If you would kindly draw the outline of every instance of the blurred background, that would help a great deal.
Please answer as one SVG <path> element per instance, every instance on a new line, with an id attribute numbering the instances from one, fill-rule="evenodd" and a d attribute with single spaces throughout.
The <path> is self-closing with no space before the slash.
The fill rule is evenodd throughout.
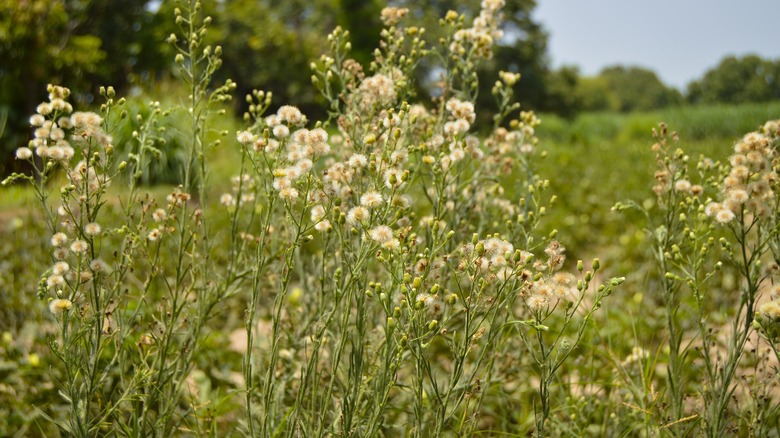
<path id="1" fill-rule="evenodd" d="M 752 1 L 732 7 L 699 1 L 679 3 L 666 0 L 648 6 L 613 0 L 583 2 L 507 0 L 505 32 L 493 59 L 484 67 L 480 106 L 492 106 L 491 81 L 498 69 L 523 73 L 515 91 L 524 107 L 572 121 L 584 113 L 625 113 L 695 105 L 759 103 L 780 100 L 780 58 L 771 58 L 773 42 L 780 40 L 778 26 L 765 25 L 780 13 L 780 5 L 769 1 Z M 175 26 L 173 16 L 174 0 L 0 0 L 0 176 L 16 170 L 12 152 L 29 138 L 28 116 L 45 96 L 46 83 L 64 84 L 76 92 L 76 103 L 90 104 L 99 85 L 113 85 L 120 95 L 139 96 L 165 88 L 167 95 L 176 95 L 171 47 L 163 41 Z M 325 51 L 326 35 L 338 24 L 352 32 L 354 58 L 367 65 L 381 29 L 380 12 L 386 2 L 376 0 L 217 0 L 204 2 L 204 10 L 215 19 L 208 38 L 224 47 L 224 64 L 218 80 L 230 78 L 240 85 L 234 96 L 241 97 L 255 87 L 274 92 L 275 104 L 296 104 L 315 120 L 324 110 L 310 82 L 309 62 Z M 450 8 L 473 16 L 480 9 L 478 0 L 391 1 L 411 9 L 409 24 L 426 27 L 430 41 L 437 37 L 438 19 Z M 243 99 L 236 98 L 233 110 L 240 115 Z M 429 76 L 431 66 L 422 66 L 420 74 Z"/>

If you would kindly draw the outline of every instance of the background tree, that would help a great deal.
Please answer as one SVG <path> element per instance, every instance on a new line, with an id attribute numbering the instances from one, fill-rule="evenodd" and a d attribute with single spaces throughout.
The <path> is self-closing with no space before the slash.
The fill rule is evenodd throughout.
<path id="1" fill-rule="evenodd" d="M 543 110 L 555 113 L 564 117 L 571 118 L 577 115 L 582 109 L 584 104 L 582 95 L 578 91 L 582 81 L 579 70 L 576 66 L 563 66 L 558 69 L 551 71 L 545 76 L 545 85 L 547 97 L 542 108 Z"/>
<path id="2" fill-rule="evenodd" d="M 504 19 L 502 26 L 505 35 L 493 48 L 493 56 L 491 60 L 481 62 L 478 72 L 480 79 L 477 103 L 477 115 L 496 111 L 496 103 L 490 91 L 500 71 L 520 72 L 522 77 L 515 86 L 515 93 L 525 109 L 547 110 L 548 86 L 547 77 L 550 73 L 549 60 L 547 56 L 547 33 L 541 25 L 533 19 L 532 14 L 537 4 L 536 0 L 515 0 L 507 2 L 503 9 Z M 422 2 L 407 0 L 393 2 L 394 5 L 410 8 L 410 21 L 426 29 L 428 41 L 437 41 L 443 35 L 438 21 L 450 10 L 465 14 L 467 26 L 479 11 L 479 2 L 475 0 L 431 0 Z M 437 65 L 423 64 L 420 68 L 420 84 L 427 85 L 436 80 Z M 429 93 L 434 90 L 421 88 L 420 93 Z M 490 122 L 482 119 L 481 123 Z"/>
<path id="3" fill-rule="evenodd" d="M 618 111 L 620 107 L 620 100 L 610 87 L 609 81 L 603 76 L 598 75 L 596 76 L 584 76 L 580 78 L 577 84 L 576 92 L 582 111 Z"/>
<path id="4" fill-rule="evenodd" d="M 765 60 L 756 55 L 748 55 L 743 57 L 727 56 L 715 67 L 707 71 L 700 80 L 692 82 L 688 87 L 688 101 L 696 104 L 763 102 L 780 99 L 780 60 Z"/>
<path id="5" fill-rule="evenodd" d="M 154 13 L 147 8 L 149 0 L 122 0 L 121 7 L 113 0 L 0 0 L 0 77 L 0 174 L 7 174 L 16 163 L 11 152 L 27 141 L 29 133 L 28 118 L 45 95 L 47 83 L 66 84 L 79 93 L 76 98 L 90 102 L 98 85 L 113 85 L 121 89 L 161 69 L 165 64 L 160 54 L 162 38 L 151 30 L 156 23 Z"/>
<path id="6" fill-rule="evenodd" d="M 665 85 L 652 70 L 635 66 L 613 66 L 603 69 L 599 75 L 607 85 L 609 92 L 617 102 L 616 110 L 621 112 L 642 111 L 657 109 L 672 105 L 679 104 L 682 100 L 681 94 L 675 89 Z"/>

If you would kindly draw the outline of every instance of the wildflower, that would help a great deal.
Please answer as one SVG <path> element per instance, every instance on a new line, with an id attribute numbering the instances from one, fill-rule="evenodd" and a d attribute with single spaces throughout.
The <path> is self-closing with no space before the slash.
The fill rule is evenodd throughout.
<path id="1" fill-rule="evenodd" d="M 559 242 L 555 241 L 551 241 L 545 250 L 545 252 L 549 258 L 549 265 L 550 269 L 554 270 L 558 270 L 562 267 L 565 260 L 565 248 Z"/>
<path id="2" fill-rule="evenodd" d="M 397 94 L 395 90 L 395 85 L 392 79 L 382 74 L 379 74 L 366 78 L 359 87 L 362 98 L 360 102 L 363 109 L 371 109 L 377 106 L 383 107 L 388 106 L 396 100 Z"/>
<path id="3" fill-rule="evenodd" d="M 531 310 L 537 312 L 545 308 L 548 304 L 548 299 L 542 295 L 533 294 L 526 299 L 526 303 Z"/>
<path id="4" fill-rule="evenodd" d="M 682 179 L 684 180 L 678 180 L 675 184 L 675 190 L 679 191 L 680 192 L 689 192 L 691 188 L 691 183 L 687 180 Z"/>
<path id="5" fill-rule="evenodd" d="M 457 162 L 463 160 L 465 157 L 465 153 L 463 149 L 458 147 L 453 149 L 452 150 L 449 156 L 449 157 L 452 163 Z"/>
<path id="6" fill-rule="evenodd" d="M 84 253 L 88 248 L 88 244 L 86 241 L 82 240 L 75 240 L 70 246 L 71 251 L 75 253 Z"/>
<path id="7" fill-rule="evenodd" d="M 301 112 L 298 108 L 290 105 L 285 105 L 278 108 L 277 114 L 280 120 L 290 125 L 300 125 L 305 124 L 306 118 Z"/>
<path id="8" fill-rule="evenodd" d="M 311 220 L 315 222 L 319 221 L 324 217 L 326 213 L 324 207 L 321 205 L 315 205 L 311 210 Z"/>
<path id="9" fill-rule="evenodd" d="M 390 168 L 385 171 L 383 175 L 386 187 L 390 189 L 403 187 L 404 183 L 402 180 L 403 173 L 400 169 L 396 168 Z"/>
<path id="10" fill-rule="evenodd" d="M 357 206 L 359 207 L 354 207 L 348 211 L 347 218 L 347 222 L 352 225 L 359 223 L 361 223 L 367 219 L 368 219 L 369 214 L 367 209 L 363 207 Z"/>
<path id="11" fill-rule="evenodd" d="M 745 166 L 744 165 L 740 165 L 732 168 L 730 175 L 737 179 L 738 180 L 746 180 L 750 174 L 750 173 L 749 169 Z"/>
<path id="12" fill-rule="evenodd" d="M 503 71 L 500 71 L 499 74 L 500 79 L 508 86 L 512 86 L 519 81 L 520 77 L 521 77 L 520 73 L 515 73 Z M 484 4 L 483 7 L 484 9 Z"/>
<path id="13" fill-rule="evenodd" d="M 308 137 L 309 143 L 313 145 L 325 143 L 328 141 L 328 132 L 321 128 L 316 128 L 308 132 L 310 133 Z"/>
<path id="14" fill-rule="evenodd" d="M 330 150 L 330 145 L 326 142 L 317 142 L 312 145 L 312 149 L 315 154 L 319 155 L 323 155 L 329 153 L 331 149 Z"/>
<path id="15" fill-rule="evenodd" d="M 167 212 L 163 209 L 159 208 L 161 209 L 157 209 L 152 213 L 152 217 L 154 221 L 159 223 L 160 222 L 164 221 L 167 217 Z"/>
<path id="16" fill-rule="evenodd" d="M 715 219 L 720 223 L 727 223 L 733 220 L 735 217 L 734 213 L 731 210 L 727 209 L 721 209 L 715 213 Z"/>
<path id="17" fill-rule="evenodd" d="M 91 270 L 98 273 L 102 272 L 106 272 L 108 270 L 108 266 L 103 260 L 99 259 L 95 259 L 91 261 L 89 266 Z"/>
<path id="18" fill-rule="evenodd" d="M 275 178 L 272 184 L 275 190 L 281 191 L 283 189 L 291 187 L 292 183 L 289 178 L 284 177 L 286 178 Z M 285 174 L 287 173 L 286 171 Z"/>
<path id="19" fill-rule="evenodd" d="M 294 142 L 293 144 L 290 145 L 289 150 L 287 156 L 287 160 L 291 162 L 296 161 L 301 159 L 305 156 L 305 152 L 301 149 L 295 146 Z"/>
<path id="20" fill-rule="evenodd" d="M 370 238 L 375 241 L 380 243 L 384 243 L 391 240 L 393 237 L 393 233 L 391 228 L 385 225 L 381 225 L 371 229 L 368 233 Z"/>
<path id="21" fill-rule="evenodd" d="M 326 231 L 332 228 L 331 224 L 329 220 L 323 220 L 319 222 L 314 226 L 315 230 L 322 232 Z"/>
<path id="22" fill-rule="evenodd" d="M 408 160 L 408 151 L 405 149 L 400 149 L 402 150 L 397 150 L 391 153 L 390 160 L 392 164 L 396 165 L 404 163 Z"/>
<path id="23" fill-rule="evenodd" d="M 43 127 L 37 128 L 34 132 L 34 137 L 37 139 L 47 139 L 49 136 L 51 131 L 50 130 L 49 126 L 44 125 Z"/>
<path id="24" fill-rule="evenodd" d="M 298 198 L 299 194 L 298 190 L 292 187 L 288 187 L 281 189 L 279 194 L 282 199 L 289 200 L 293 200 Z"/>
<path id="25" fill-rule="evenodd" d="M 32 151 L 30 148 L 26 147 L 22 147 L 16 150 L 16 158 L 22 160 L 26 160 L 31 158 L 32 156 Z"/>
<path id="26" fill-rule="evenodd" d="M 81 271 L 80 278 L 81 283 L 86 283 L 92 280 L 93 276 L 92 272 L 88 270 Z"/>
<path id="27" fill-rule="evenodd" d="M 577 296 L 577 290 L 573 287 L 576 283 L 574 276 L 568 273 L 558 272 L 550 278 L 555 294 L 558 298 L 571 300 L 575 300 Z"/>
<path id="28" fill-rule="evenodd" d="M 157 241 L 160 237 L 162 233 L 161 233 L 160 229 L 154 229 L 149 232 L 147 236 L 148 240 L 153 241 L 151 242 Z"/>
<path id="29" fill-rule="evenodd" d="M 96 137 L 101 139 L 105 143 L 106 138 L 102 133 L 100 126 L 102 122 L 102 118 L 98 114 L 91 112 L 74 112 L 71 116 L 70 120 L 72 125 L 77 131 L 77 135 L 84 137 Z"/>
<path id="30" fill-rule="evenodd" d="M 368 165 L 368 161 L 365 155 L 361 154 L 353 154 L 349 159 L 347 163 L 350 167 L 355 168 L 362 168 Z"/>
<path id="31" fill-rule="evenodd" d="M 50 114 L 52 111 L 52 107 L 50 103 L 42 103 L 38 105 L 36 110 L 38 114 L 44 116 Z"/>
<path id="32" fill-rule="evenodd" d="M 58 260 L 63 260 L 67 258 L 68 254 L 67 250 L 65 248 L 59 247 L 60 248 L 55 248 L 52 253 L 53 257 Z"/>
<path id="33" fill-rule="evenodd" d="M 729 192 L 728 191 L 729 201 L 739 204 L 745 203 L 748 199 L 748 195 L 747 191 L 740 189 L 736 189 Z"/>
<path id="34" fill-rule="evenodd" d="M 55 141 L 62 140 L 65 138 L 65 134 L 63 130 L 60 128 L 56 127 L 52 129 L 51 130 L 49 136 L 51 139 Z"/>
<path id="35" fill-rule="evenodd" d="M 280 125 L 282 124 L 275 126 L 273 129 L 273 133 L 275 137 L 280 138 L 285 138 L 290 135 L 288 134 L 290 133 L 289 128 L 285 125 Z"/>
<path id="36" fill-rule="evenodd" d="M 53 146 L 55 147 L 50 147 L 47 152 L 48 158 L 52 159 L 54 161 L 63 161 L 66 159 L 66 155 L 64 150 L 61 147 L 57 146 Z"/>
<path id="37" fill-rule="evenodd" d="M 52 272 L 56 275 L 63 275 L 67 273 L 70 269 L 68 263 L 61 261 L 56 263 L 55 263 L 52 269 Z"/>
<path id="38" fill-rule="evenodd" d="M 54 274 L 54 275 L 49 276 L 47 279 L 47 285 L 49 289 L 56 288 L 60 288 L 65 285 L 65 280 L 63 276 L 63 275 Z"/>
<path id="39" fill-rule="evenodd" d="M 384 25 L 388 27 L 397 25 L 409 12 L 408 8 L 389 7 L 385 7 L 381 12 L 381 19 Z"/>
<path id="40" fill-rule="evenodd" d="M 360 203 L 363 207 L 372 208 L 377 207 L 383 204 L 384 200 L 381 194 L 375 191 L 369 191 L 362 195 L 360 199 Z"/>
<path id="41" fill-rule="evenodd" d="M 475 111 L 473 103 L 452 98 L 446 102 L 446 108 L 455 119 L 461 119 L 466 121 L 469 123 L 473 123 L 475 119 Z"/>
<path id="42" fill-rule="evenodd" d="M 482 9 L 491 10 L 491 11 L 495 11 L 502 8 L 504 5 L 504 0 L 482 0 L 481 5 Z"/>
<path id="43" fill-rule="evenodd" d="M 98 224 L 93 222 L 88 224 L 84 226 L 84 233 L 89 236 L 94 236 L 100 233 L 101 231 L 101 226 Z"/>
<path id="44" fill-rule="evenodd" d="M 709 202 L 705 207 L 705 214 L 708 216 L 713 216 L 715 215 L 723 208 L 721 204 L 716 202 Z"/>
<path id="45" fill-rule="evenodd" d="M 73 126 L 69 117 L 60 117 L 57 121 L 57 125 L 64 129 L 69 129 L 73 128 Z"/>
<path id="46" fill-rule="evenodd" d="M 226 193 L 220 196 L 220 204 L 221 204 L 226 207 L 236 206 L 235 205 L 235 201 L 234 197 L 230 194 Z"/>
<path id="47" fill-rule="evenodd" d="M 40 114 L 36 114 L 32 116 L 31 117 L 29 121 L 30 125 L 35 127 L 39 127 L 43 125 L 45 121 L 45 118 Z"/>
<path id="48" fill-rule="evenodd" d="M 389 128 L 393 127 L 398 126 L 401 124 L 401 120 L 399 116 L 395 114 L 391 115 L 387 114 L 389 115 L 383 120 L 383 125 L 385 128 Z"/>
<path id="49" fill-rule="evenodd" d="M 181 192 L 180 189 L 176 188 L 173 193 L 172 193 L 165 198 L 171 205 L 177 207 L 183 205 L 183 203 L 188 201 L 191 199 L 191 195 L 188 193 Z"/>
<path id="50" fill-rule="evenodd" d="M 391 250 L 395 250 L 399 248 L 400 246 L 400 242 L 397 238 L 393 238 L 384 242 L 383 242 L 381 246 L 385 249 Z"/>
<path id="51" fill-rule="evenodd" d="M 52 246 L 59 247 L 64 245 L 68 242 L 68 238 L 64 233 L 60 232 L 59 232 L 57 233 L 56 233 L 52 236 L 51 241 Z"/>
<path id="52" fill-rule="evenodd" d="M 298 172 L 301 176 L 307 173 L 312 169 L 313 165 L 313 161 L 307 158 L 302 158 L 304 159 L 299 160 L 294 167 Z"/>
<path id="53" fill-rule="evenodd" d="M 237 133 L 237 141 L 242 144 L 247 145 L 254 142 L 256 139 L 254 135 L 250 132 L 245 130 Z"/>
<path id="54" fill-rule="evenodd" d="M 759 312 L 763 317 L 768 319 L 771 321 L 780 321 L 780 301 L 770 301 L 765 303 L 760 307 Z"/>
<path id="55" fill-rule="evenodd" d="M 58 298 L 51 301 L 49 305 L 50 312 L 56 316 L 58 316 L 68 311 L 72 308 L 72 304 L 71 300 Z"/>
<path id="56" fill-rule="evenodd" d="M 444 128 L 444 133 L 449 137 L 455 137 L 468 131 L 470 127 L 469 123 L 462 119 L 458 119 L 458 120 L 445 123 Z"/>
<path id="57" fill-rule="evenodd" d="M 265 121 L 267 125 L 267 126 L 272 128 L 280 124 L 281 122 L 281 118 L 277 115 L 271 115 L 267 117 L 266 117 Z"/>

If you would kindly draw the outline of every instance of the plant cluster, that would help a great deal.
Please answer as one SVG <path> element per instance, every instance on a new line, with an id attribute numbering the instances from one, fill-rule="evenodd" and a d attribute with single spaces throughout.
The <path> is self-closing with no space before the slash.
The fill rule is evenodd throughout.
<path id="1" fill-rule="evenodd" d="M 210 23 L 197 0 L 191 0 L 175 11 L 178 31 L 168 36 L 188 96 L 181 107 L 167 109 L 157 102 L 132 117 L 112 87 L 99 90 L 104 101 L 98 113 L 73 111 L 67 87 L 49 85 L 49 98 L 30 119 L 35 138 L 15 154 L 34 168 L 33 175 L 14 174 L 4 182 L 27 181 L 40 201 L 49 258 L 36 290 L 50 311 L 49 357 L 60 408 L 46 413 L 61 434 L 79 436 L 147 436 L 243 434 L 247 436 L 470 436 L 480 433 L 532 433 L 536 436 L 643 433 L 647 436 L 777 432 L 778 404 L 767 383 L 778 379 L 767 367 L 766 347 L 780 361 L 780 299 L 776 284 L 780 256 L 778 123 L 771 122 L 740 140 L 729 163 L 689 159 L 663 125 L 656 131 L 655 207 L 619 204 L 618 209 L 637 207 L 645 213 L 656 270 L 652 280 L 663 308 L 667 335 L 653 350 L 636 346 L 624 361 L 610 351 L 589 351 L 601 309 L 624 279 L 604 276 L 599 259 L 570 261 L 557 231 L 543 232 L 545 219 L 558 200 L 537 165 L 545 156 L 535 132 L 541 120 L 514 101 L 513 87 L 521 75 L 502 71 L 491 90 L 499 109 L 488 134 L 475 134 L 480 62 L 491 57 L 500 32 L 503 0 L 483 0 L 480 13 L 472 22 L 453 10 L 439 21 L 445 36 L 434 45 L 425 40 L 425 29 L 407 25 L 407 8 L 384 8 L 380 44 L 367 67 L 350 58 L 350 33 L 338 27 L 328 36 L 329 52 L 312 64 L 312 82 L 328 105 L 328 120 L 312 122 L 297 108 L 286 104 L 271 112 L 272 94 L 257 90 L 246 96 L 245 126 L 233 135 L 213 128 L 237 84 L 230 81 L 216 87 L 211 81 L 221 65 L 221 48 L 204 42 Z M 178 129 L 182 184 L 166 194 L 143 193 L 143 184 L 164 151 L 171 125 Z M 415 70 L 422 60 L 441 64 L 438 92 L 431 102 L 415 101 Z M 208 158 L 228 148 L 236 154 L 236 174 L 227 182 L 215 181 Z M 114 134 L 134 128 L 127 143 L 116 148 Z M 724 321 L 710 319 L 724 303 L 733 307 Z M 619 382 L 598 382 L 614 373 Z M 755 372 L 745 379 L 747 361 Z M 666 365 L 659 380 L 657 363 Z"/>

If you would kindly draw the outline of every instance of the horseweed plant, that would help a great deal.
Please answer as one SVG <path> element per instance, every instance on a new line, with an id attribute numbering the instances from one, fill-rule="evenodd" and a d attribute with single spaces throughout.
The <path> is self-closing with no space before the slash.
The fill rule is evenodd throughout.
<path id="1" fill-rule="evenodd" d="M 646 209 L 634 203 L 618 204 L 617 209 L 634 207 L 644 212 L 657 268 L 660 274 L 658 280 L 666 310 L 668 349 L 666 400 L 659 404 L 657 394 L 649 387 L 651 400 L 639 400 L 640 396 L 634 395 L 635 400 L 644 412 L 658 420 L 653 429 L 677 436 L 687 435 L 693 430 L 714 437 L 748 428 L 753 433 L 764 435 L 771 426 L 761 417 L 778 411 L 778 405 L 767 406 L 766 390 L 759 373 L 755 373 L 754 387 L 748 387 L 746 397 L 754 403 L 755 417 L 738 422 L 731 419 L 738 413 L 728 408 L 738 388 L 737 377 L 748 342 L 754 343 L 753 354 L 758 350 L 758 339 L 750 334 L 755 329 L 777 355 L 777 334 L 773 328 L 777 318 L 777 301 L 766 302 L 756 311 L 763 283 L 775 283 L 778 272 L 777 242 L 778 238 L 778 135 L 777 122 L 768 122 L 757 132 L 748 134 L 734 146 L 734 153 L 725 165 L 701 156 L 694 167 L 682 148 L 674 148 L 678 141 L 677 133 L 669 135 L 665 124 L 653 131 L 656 142 L 652 147 L 658 165 L 653 190 L 657 196 L 657 209 Z M 733 308 L 730 325 L 708 320 L 717 308 L 713 303 L 725 303 Z M 740 288 L 739 292 L 720 298 L 715 292 L 729 293 L 732 288 Z M 777 285 L 768 292 L 772 301 L 778 298 Z M 703 369 L 690 373 L 696 362 L 703 364 Z M 729 286 L 734 276 L 741 278 L 737 286 Z M 692 386 L 700 381 L 703 372 L 703 387 Z M 725 336 L 718 336 L 718 332 L 730 329 Z M 688 393 L 699 390 L 698 398 Z M 752 361 L 762 361 L 759 354 Z"/>
<path id="2" fill-rule="evenodd" d="M 51 418 L 65 433 L 75 435 L 167 436 L 174 433 L 216 434 L 220 423 L 238 424 L 247 436 L 350 435 L 468 436 L 481 430 L 530 428 L 543 437 L 557 420 L 553 406 L 562 392 L 554 386 L 567 358 L 576 354 L 593 314 L 622 278 L 596 285 L 597 258 L 588 271 L 580 260 L 571 274 L 556 232 L 541 234 L 542 219 L 557 200 L 533 166 L 541 158 L 534 129 L 540 122 L 532 112 L 517 113 L 511 90 L 520 75 L 503 71 L 493 89 L 499 107 L 491 133 L 482 138 L 473 134 L 478 62 L 491 57 L 493 42 L 500 38 L 501 0 L 483 0 L 480 14 L 469 27 L 463 15 L 451 11 L 440 21 L 445 35 L 437 47 L 424 42 L 425 29 L 403 25 L 407 9 L 385 8 L 380 45 L 368 69 L 350 58 L 349 32 L 337 28 L 328 38 L 331 51 L 313 64 L 313 82 L 328 104 L 329 120 L 312 124 L 297 108 L 285 104 L 269 115 L 272 95 L 258 90 L 247 96 L 246 128 L 235 135 L 239 167 L 230 189 L 213 201 L 207 155 L 221 142 L 213 139 L 210 121 L 224 112 L 214 106 L 230 99 L 231 81 L 212 90 L 211 79 L 220 64 L 221 48 L 203 45 L 210 18 L 201 18 L 199 2 L 191 1 L 175 11 L 179 31 L 167 39 L 178 51 L 175 60 L 188 95 L 184 107 L 164 111 L 157 102 L 148 118 L 139 117 L 128 161 L 116 162 L 111 133 L 127 117 L 112 88 L 104 89 L 101 114 L 72 112 L 66 87 L 49 86 L 50 98 L 31 119 L 36 138 L 16 155 L 34 166 L 35 175 L 12 175 L 33 185 L 51 230 L 52 265 L 42 276 L 38 294 L 48 302 L 58 329 L 49 346 L 62 365 L 60 392 L 70 411 L 64 418 Z M 214 316 L 234 304 L 244 305 L 241 372 L 233 375 L 228 395 L 208 394 L 199 365 L 211 337 L 224 328 L 213 325 Z M 169 112 L 186 112 L 189 150 L 180 185 L 164 201 L 140 193 L 141 176 L 157 154 Z M 415 67 L 425 57 L 440 62 L 444 73 L 433 104 L 413 103 Z M 500 423 L 485 423 L 485 407 L 533 390 L 533 422 L 523 413 L 505 413 Z M 221 413 L 225 398 L 242 404 L 244 409 Z M 61 182 L 58 201 L 51 199 L 49 188 Z M 534 389 L 527 385 L 529 369 L 535 371 Z M 116 183 L 129 183 L 129 190 L 116 190 Z"/>

